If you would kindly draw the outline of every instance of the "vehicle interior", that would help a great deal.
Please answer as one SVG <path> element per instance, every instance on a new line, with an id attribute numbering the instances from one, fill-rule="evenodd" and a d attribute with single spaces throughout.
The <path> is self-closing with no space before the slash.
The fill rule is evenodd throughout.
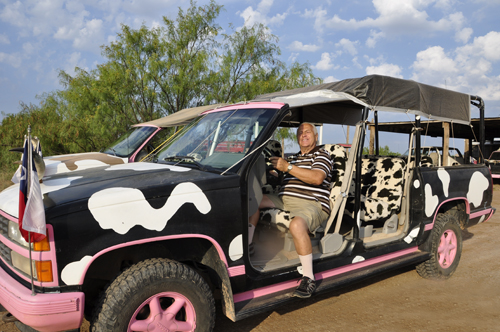
<path id="1" fill-rule="evenodd" d="M 412 170 L 407 163 L 407 158 L 395 156 L 366 155 L 362 156 L 361 177 L 361 197 L 359 218 L 360 228 L 359 234 L 354 235 L 353 228 L 356 224 L 354 217 L 356 171 L 352 162 L 355 158 L 354 146 L 358 145 L 360 141 L 349 143 L 348 137 L 328 143 L 318 142 L 330 155 L 334 166 L 330 194 L 332 213 L 329 220 L 310 234 L 314 259 L 340 255 L 354 236 L 359 236 L 367 248 L 402 239 L 408 233 L 406 220 L 407 202 L 405 196 L 407 180 L 411 175 Z M 293 239 L 287 228 L 288 212 L 277 209 L 263 209 L 253 240 L 255 252 L 250 258 L 253 267 L 262 272 L 299 264 L 299 258 L 294 246 Z M 270 140 L 263 153 L 266 156 L 289 156 L 298 151 L 298 145 L 289 144 L 282 148 L 284 141 Z M 267 162 L 265 183 L 262 188 L 264 193 L 278 193 L 280 188 L 278 179 L 281 174 L 276 174 Z M 330 234 L 335 234 L 337 239 L 334 249 L 326 243 L 321 243 L 327 227 Z M 328 131 L 346 133 L 346 125 L 327 125 Z M 355 129 L 355 137 L 362 135 L 363 123 L 349 129 Z M 341 204 L 336 204 L 343 192 L 348 196 Z M 408 142 L 408 135 L 402 135 L 404 139 Z M 296 129 L 289 129 L 295 136 Z M 288 128 L 278 128 L 279 131 Z"/>
<path id="2" fill-rule="evenodd" d="M 484 105 L 479 97 L 466 95 L 442 89 L 433 91 L 431 86 L 421 90 L 418 83 L 375 75 L 357 79 L 350 79 L 342 81 L 261 96 L 256 101 L 266 100 L 284 102 L 290 105 L 291 114 L 282 120 L 280 126 L 296 128 L 302 121 L 325 126 L 327 132 L 346 133 L 348 127 L 354 130 L 354 136 L 348 141 L 348 134 L 338 140 L 317 142 L 330 153 L 334 166 L 330 195 L 331 214 L 321 227 L 310 234 L 314 260 L 341 255 L 352 239 L 361 239 L 366 249 L 400 241 L 411 242 L 417 235 L 410 232 L 408 218 L 410 181 L 416 166 L 433 167 L 433 161 L 421 151 L 421 117 L 442 122 L 441 128 L 449 128 L 458 123 L 465 126 L 470 122 L 470 104 L 477 106 L 484 113 Z M 266 271 L 301 265 L 293 244 L 293 239 L 286 227 L 290 215 L 285 211 L 273 208 L 261 211 L 261 217 L 254 236 L 254 254 L 250 255 L 250 261 L 255 270 Z M 378 117 L 392 112 L 399 112 L 411 120 L 410 125 L 402 131 L 394 130 L 398 135 L 397 140 L 406 144 L 405 149 L 416 149 L 416 156 L 382 156 L 379 152 L 379 138 Z M 263 192 L 276 192 L 280 186 L 273 186 L 273 179 L 266 175 L 266 181 L 272 185 L 264 185 Z M 275 149 L 274 153 L 284 155 L 298 151 L 297 144 L 291 152 L 286 145 L 283 153 Z M 428 94 L 425 104 L 414 103 L 422 94 Z M 448 151 L 450 134 L 445 132 L 442 136 Z M 431 110 L 433 100 L 442 107 Z M 370 154 L 363 154 L 364 146 L 369 146 Z M 383 97 L 394 93 L 394 99 Z M 378 105 L 371 108 L 369 102 Z M 414 113 L 414 121 L 409 115 Z M 374 124 L 367 119 L 374 119 Z M 443 99 L 449 103 L 441 103 Z"/>

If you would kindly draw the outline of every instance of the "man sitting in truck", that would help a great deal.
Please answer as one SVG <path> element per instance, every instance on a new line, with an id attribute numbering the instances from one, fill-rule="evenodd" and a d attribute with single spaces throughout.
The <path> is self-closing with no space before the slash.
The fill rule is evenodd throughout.
<path id="1" fill-rule="evenodd" d="M 296 154 L 290 162 L 280 157 L 271 157 L 270 159 L 275 169 L 285 173 L 281 189 L 279 195 L 264 195 L 258 208 L 279 208 L 290 212 L 292 219 L 290 223 L 289 230 L 293 238 L 294 244 L 303 269 L 303 276 L 300 280 L 300 284 L 292 295 L 301 298 L 309 298 L 316 288 L 313 266 L 312 245 L 308 232 L 314 232 L 328 217 L 330 212 L 329 195 L 329 189 L 331 180 L 332 162 L 327 151 L 317 146 L 318 134 L 315 126 L 309 123 L 302 123 L 297 130 L 297 141 L 301 151 Z M 249 243 L 251 243 L 254 231 L 259 219 L 259 210 L 250 217 Z"/>

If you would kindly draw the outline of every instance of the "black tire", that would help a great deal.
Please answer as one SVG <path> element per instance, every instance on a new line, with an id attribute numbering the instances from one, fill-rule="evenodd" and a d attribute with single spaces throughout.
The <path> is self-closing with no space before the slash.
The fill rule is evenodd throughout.
<path id="1" fill-rule="evenodd" d="M 183 264 L 166 259 L 150 259 L 132 266 L 117 277 L 103 293 L 93 315 L 91 325 L 91 331 L 95 332 L 108 331 L 116 332 L 135 331 L 147 331 L 147 325 L 152 323 L 158 326 L 157 330 L 209 332 L 213 330 L 215 319 L 215 306 L 213 297 L 209 287 L 202 277 L 191 268 Z M 176 328 L 177 323 L 185 326 Z"/>
<path id="2" fill-rule="evenodd" d="M 421 277 L 431 279 L 449 279 L 457 269 L 461 257 L 462 247 L 462 235 L 460 227 L 458 223 L 450 213 L 442 213 L 437 216 L 435 223 L 428 240 L 431 256 L 429 260 L 417 265 L 416 270 Z"/>

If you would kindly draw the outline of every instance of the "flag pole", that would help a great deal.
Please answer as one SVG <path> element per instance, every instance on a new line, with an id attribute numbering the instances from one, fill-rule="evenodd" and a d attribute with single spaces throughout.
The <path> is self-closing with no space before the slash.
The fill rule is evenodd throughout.
<path id="1" fill-rule="evenodd" d="M 28 170 L 26 170 L 27 186 L 28 190 L 27 191 L 29 198 L 29 195 L 32 183 L 32 164 L 33 160 L 32 156 L 31 133 L 31 128 L 29 124 L 28 129 L 28 141 L 27 139 L 28 147 Z M 28 244 L 29 252 L 30 272 L 31 282 L 32 294 L 30 295 L 34 296 L 36 295 L 34 283 L 33 270 L 32 252 L 31 233 L 32 232 L 28 231 Z"/>

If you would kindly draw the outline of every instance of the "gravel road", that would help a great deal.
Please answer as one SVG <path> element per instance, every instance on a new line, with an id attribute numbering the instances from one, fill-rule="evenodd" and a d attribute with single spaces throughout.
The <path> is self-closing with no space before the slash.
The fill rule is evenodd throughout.
<path id="1" fill-rule="evenodd" d="M 420 278 L 413 267 L 402 269 L 373 278 L 351 287 L 315 296 L 310 299 L 297 301 L 270 312 L 262 314 L 234 323 L 221 315 L 219 306 L 215 331 L 263 332 L 308 331 L 370 331 L 398 332 L 403 331 L 430 331 L 434 332 L 447 331 L 460 332 L 479 331 L 483 332 L 500 331 L 500 265 L 500 210 L 491 220 L 473 227 L 463 232 L 464 242 L 461 263 L 452 278 L 446 281 L 433 281 Z M 13 323 L 0 322 L 0 332 L 18 332 Z M 496 183 L 493 203 L 494 207 L 500 207 L 500 185 Z M 82 332 L 88 332 L 88 323 L 81 328 Z"/>

